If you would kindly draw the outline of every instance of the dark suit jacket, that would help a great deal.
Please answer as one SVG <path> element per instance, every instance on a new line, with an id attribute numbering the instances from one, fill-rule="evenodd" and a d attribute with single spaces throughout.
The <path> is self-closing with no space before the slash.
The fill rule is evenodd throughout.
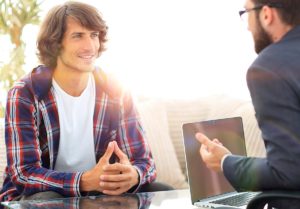
<path id="1" fill-rule="evenodd" d="M 247 190 L 289 189 L 300 189 L 300 26 L 297 26 L 286 34 L 280 41 L 273 44 L 264 49 L 250 67 L 247 74 L 247 79 L 248 87 L 250 91 L 259 127 L 262 132 L 267 154 L 266 158 L 257 158 L 237 156 L 229 156 L 224 160 L 223 167 L 224 174 L 229 181 L 238 191 Z"/>

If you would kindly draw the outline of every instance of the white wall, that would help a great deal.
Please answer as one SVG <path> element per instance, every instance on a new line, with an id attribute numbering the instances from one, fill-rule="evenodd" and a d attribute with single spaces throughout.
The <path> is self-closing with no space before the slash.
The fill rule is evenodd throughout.
<path id="1" fill-rule="evenodd" d="M 202 1 L 196 0 L 103 0 L 97 1 L 85 0 L 98 8 L 109 27 L 107 50 L 97 63 L 106 71 L 112 72 L 117 75 L 124 85 L 130 88 L 133 93 L 157 97 L 189 98 L 199 97 L 216 93 L 224 93 L 239 97 L 249 97 L 245 79 L 246 71 L 249 65 L 256 56 L 253 50 L 252 37 L 238 16 L 238 12 L 243 6 L 244 0 L 227 1 L 219 0 Z M 27 26 L 24 31 L 24 39 L 28 46 L 26 51 L 27 61 L 26 70 L 29 71 L 37 62 L 35 58 L 35 37 L 39 28 L 35 26 Z M 64 1 L 52 0 L 46 0 L 42 5 L 44 11 L 42 15 L 44 16 L 49 7 Z"/>

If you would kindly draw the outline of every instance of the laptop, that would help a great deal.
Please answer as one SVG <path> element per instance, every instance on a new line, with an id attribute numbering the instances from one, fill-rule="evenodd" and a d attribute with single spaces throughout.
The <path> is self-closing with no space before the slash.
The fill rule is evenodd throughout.
<path id="1" fill-rule="evenodd" d="M 196 140 L 195 135 L 197 132 L 201 132 L 211 139 L 217 138 L 220 142 L 234 154 L 246 156 L 246 149 L 245 142 L 242 119 L 241 117 L 236 117 L 232 118 L 229 118 L 205 121 L 183 124 L 182 128 L 183 132 L 184 146 L 188 178 L 190 189 L 192 204 L 198 207 L 214 208 L 218 207 L 239 208 L 246 208 L 247 204 L 254 196 L 258 194 L 257 192 L 244 192 L 238 193 L 230 184 L 225 177 L 222 172 L 219 173 L 209 170 L 203 162 L 199 153 L 200 143 Z"/>

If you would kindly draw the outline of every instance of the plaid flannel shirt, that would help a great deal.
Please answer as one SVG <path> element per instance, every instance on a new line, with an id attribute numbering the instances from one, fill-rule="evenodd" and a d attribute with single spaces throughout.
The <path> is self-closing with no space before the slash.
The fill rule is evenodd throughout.
<path id="1" fill-rule="evenodd" d="M 5 120 L 5 134 L 7 157 L 7 165 L 5 171 L 5 177 L 2 189 L 0 195 L 0 201 L 9 201 L 20 195 L 30 195 L 38 192 L 49 191 L 54 191 L 66 196 L 80 196 L 79 183 L 81 176 L 83 172 L 68 173 L 55 171 L 54 168 L 57 156 L 60 137 L 59 117 L 53 92 L 52 81 L 52 70 L 44 66 L 39 66 L 14 86 L 8 93 Z M 150 151 L 148 145 L 145 140 L 144 131 L 141 125 L 134 105 L 131 96 L 127 93 L 123 92 L 114 81 L 104 74 L 100 69 L 96 69 L 93 74 L 95 79 L 96 87 L 96 99 L 93 119 L 94 123 L 93 128 L 94 132 L 95 156 L 97 163 L 105 151 L 108 143 L 112 140 L 116 140 L 119 146 L 128 157 L 130 161 L 139 173 L 140 181 L 135 191 L 142 185 L 153 181 L 156 176 L 156 172 L 154 162 Z M 82 111 L 91 111 L 82 109 Z"/>

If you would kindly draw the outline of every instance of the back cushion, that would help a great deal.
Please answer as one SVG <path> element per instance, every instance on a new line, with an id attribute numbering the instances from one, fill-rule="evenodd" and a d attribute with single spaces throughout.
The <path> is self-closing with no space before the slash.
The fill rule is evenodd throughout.
<path id="1" fill-rule="evenodd" d="M 148 143 L 151 149 L 156 166 L 157 172 L 157 181 L 169 184 L 170 185 L 177 189 L 187 188 L 188 186 L 177 159 L 173 144 L 169 134 L 169 130 L 167 117 L 163 102 L 151 100 L 137 103 L 139 113 L 140 113 L 142 123 L 145 130 L 146 135 Z"/>
<path id="2" fill-rule="evenodd" d="M 261 133 L 258 127 L 251 100 L 245 100 L 233 98 L 222 95 L 216 95 L 192 100 L 166 100 L 165 103 L 169 125 L 170 136 L 173 142 L 180 165 L 184 173 L 186 173 L 186 169 L 182 133 L 182 123 L 195 122 L 205 120 L 209 120 L 230 117 L 241 116 L 243 120 L 247 152 L 248 156 L 254 156 L 261 157 L 265 156 L 265 148 L 261 137 Z"/>

